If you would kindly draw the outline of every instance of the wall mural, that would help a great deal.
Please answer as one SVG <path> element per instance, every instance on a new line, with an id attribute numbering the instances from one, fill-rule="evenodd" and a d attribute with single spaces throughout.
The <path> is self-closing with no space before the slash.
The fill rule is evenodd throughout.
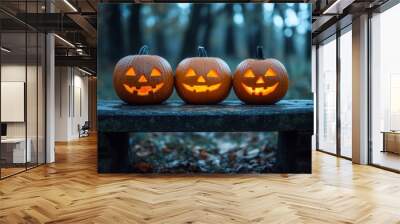
<path id="1" fill-rule="evenodd" d="M 159 4 L 118 4 L 102 3 L 98 11 L 98 63 L 98 142 L 98 172 L 179 173 L 195 172 L 212 173 L 266 173 L 270 172 L 291 173 L 311 173 L 311 136 L 313 132 L 313 107 L 311 90 L 311 5 L 304 3 L 231 3 L 193 4 L 189 3 Z"/>

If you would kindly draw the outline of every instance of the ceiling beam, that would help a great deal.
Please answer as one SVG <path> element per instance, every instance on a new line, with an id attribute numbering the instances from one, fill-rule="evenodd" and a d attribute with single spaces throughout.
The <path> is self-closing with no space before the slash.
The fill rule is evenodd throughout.
<path id="1" fill-rule="evenodd" d="M 81 67 L 85 67 L 89 68 L 93 71 L 96 71 L 97 63 L 97 62 L 96 58 L 89 56 L 55 56 L 55 65 L 58 66 L 62 66 Z"/>
<path id="2" fill-rule="evenodd" d="M 94 40 L 97 38 L 97 32 L 96 28 L 91 25 L 86 18 L 79 14 L 68 14 L 67 16 L 72 20 L 79 26 L 80 26 L 85 33 L 91 38 L 88 39 Z M 86 40 L 88 41 L 90 40 Z M 92 44 L 93 46 L 93 43 Z"/>
<path id="3" fill-rule="evenodd" d="M 312 23 L 312 33 L 315 33 L 323 28 L 331 19 L 335 17 L 336 16 L 322 16 L 318 17 L 316 21 Z"/>
<path id="4" fill-rule="evenodd" d="M 18 13 L 16 16 L 18 19 L 43 32 L 52 32 L 75 31 L 81 31 L 82 29 L 76 22 L 71 19 L 63 14 L 59 13 Z"/>
<path id="5" fill-rule="evenodd" d="M 354 2 L 356 1 L 354 0 L 336 0 L 331 4 L 324 10 L 323 10 L 322 14 L 342 14 L 345 9 Z"/>

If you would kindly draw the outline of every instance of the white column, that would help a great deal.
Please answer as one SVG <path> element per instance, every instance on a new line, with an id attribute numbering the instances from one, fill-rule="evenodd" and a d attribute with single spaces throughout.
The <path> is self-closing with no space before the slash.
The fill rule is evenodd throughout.
<path id="1" fill-rule="evenodd" d="M 352 71 L 353 75 L 352 84 L 352 93 L 353 97 L 352 102 L 352 159 L 354 163 L 363 164 L 368 164 L 368 38 L 368 15 L 362 15 L 354 19 L 353 18 L 352 29 Z"/>
<path id="2" fill-rule="evenodd" d="M 46 141 L 47 145 L 46 152 L 46 163 L 51 163 L 55 161 L 55 147 L 54 143 L 55 125 L 55 49 L 54 34 L 47 34 L 46 39 L 46 50 L 47 48 L 46 57 L 47 64 L 46 71 L 46 113 L 47 117 L 46 118 Z"/>

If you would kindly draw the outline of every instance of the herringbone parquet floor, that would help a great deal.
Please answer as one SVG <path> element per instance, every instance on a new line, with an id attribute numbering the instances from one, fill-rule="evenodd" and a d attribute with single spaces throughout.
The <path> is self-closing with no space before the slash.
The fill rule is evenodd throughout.
<path id="1" fill-rule="evenodd" d="M 96 139 L 92 137 L 80 141 L 57 145 L 57 163 L 40 167 L 7 179 L 0 181 L 0 223 L 174 223 L 324 223 L 400 223 L 400 175 L 367 166 L 353 165 L 348 161 L 317 152 L 313 153 L 313 175 L 201 175 L 193 176 L 189 175 L 175 176 L 116 174 L 98 175 L 96 169 Z"/>

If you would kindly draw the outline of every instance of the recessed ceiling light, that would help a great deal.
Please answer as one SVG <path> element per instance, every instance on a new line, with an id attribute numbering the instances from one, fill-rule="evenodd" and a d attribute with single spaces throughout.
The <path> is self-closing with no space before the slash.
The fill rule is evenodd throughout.
<path id="1" fill-rule="evenodd" d="M 344 9 L 346 8 L 354 2 L 356 0 L 337 0 L 333 2 L 328 8 L 324 10 L 322 14 L 326 15 L 329 14 L 342 14 Z"/>
<path id="2" fill-rule="evenodd" d="M 79 70 L 85 74 L 89 75 L 90 76 L 94 75 L 93 74 L 83 69 L 78 67 L 78 71 Z"/>
<path id="3" fill-rule="evenodd" d="M 65 4 L 69 6 L 69 8 L 71 8 L 74 12 L 78 12 L 78 10 L 67 0 L 63 0 Z"/>
<path id="4" fill-rule="evenodd" d="M 53 35 L 63 42 L 73 48 L 75 48 L 75 44 L 74 46 L 73 44 L 62 37 L 56 34 Z"/>
<path id="5" fill-rule="evenodd" d="M 4 47 L 1 47 L 1 51 L 8 53 L 9 53 L 11 52 L 12 51 Z"/>

